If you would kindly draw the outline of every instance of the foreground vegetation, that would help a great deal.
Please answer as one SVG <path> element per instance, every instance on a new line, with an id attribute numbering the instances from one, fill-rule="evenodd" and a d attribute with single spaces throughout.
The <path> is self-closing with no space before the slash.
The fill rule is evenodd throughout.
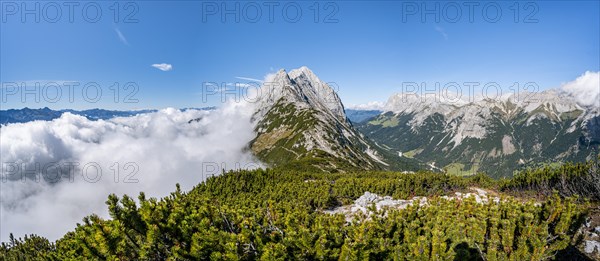
<path id="1" fill-rule="evenodd" d="M 141 192 L 137 202 L 128 196 L 110 195 L 107 201 L 111 219 L 103 219 L 95 215 L 88 216 L 74 230 L 55 242 L 33 235 L 11 241 L 0 246 L 0 259 L 5 260 L 239 260 L 362 260 L 366 259 L 377 260 L 534 260 L 551 259 L 572 244 L 572 238 L 586 214 L 587 201 L 600 199 L 600 189 L 586 182 L 598 178 L 598 163 L 589 162 L 585 164 L 567 164 L 556 169 L 548 168 L 523 172 L 512 179 L 494 180 L 482 174 L 470 177 L 462 177 L 424 172 L 409 174 L 386 172 L 345 173 L 341 174 L 311 173 L 277 169 L 231 172 L 207 180 L 185 194 L 178 188 L 171 195 L 162 199 L 148 198 Z M 426 195 L 429 199 L 427 205 L 414 204 L 405 209 L 388 210 L 385 215 L 373 215 L 348 222 L 343 214 L 329 215 L 324 210 L 351 203 L 366 191 L 403 199 Z M 467 189 L 473 186 L 499 191 L 501 202 L 477 203 L 472 197 L 461 200 L 447 200 L 440 196 Z"/>

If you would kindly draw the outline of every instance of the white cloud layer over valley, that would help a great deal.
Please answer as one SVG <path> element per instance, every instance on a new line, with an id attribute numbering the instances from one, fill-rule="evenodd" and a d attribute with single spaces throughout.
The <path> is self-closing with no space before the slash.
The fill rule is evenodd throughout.
<path id="1" fill-rule="evenodd" d="M 162 197 L 175 190 L 175 184 L 179 183 L 183 190 L 189 190 L 210 175 L 220 174 L 222 169 L 255 168 L 260 164 L 245 147 L 254 136 L 253 127 L 250 119 L 253 111 L 248 104 L 228 103 L 219 109 L 211 111 L 165 109 L 158 112 L 108 120 L 91 121 L 84 117 L 67 113 L 52 121 L 38 121 L 2 126 L 0 150 L 2 157 L 2 173 L 0 215 L 0 239 L 5 242 L 11 232 L 17 237 L 33 233 L 55 240 L 74 228 L 85 216 L 94 213 L 106 218 L 108 214 L 105 202 L 110 192 L 121 196 L 126 193 L 136 199 L 141 190 L 149 197 Z M 70 177 L 66 176 L 58 179 L 58 169 L 67 175 L 73 162 L 80 164 Z M 97 175 L 97 169 L 101 170 L 101 176 Z M 33 169 L 36 174 L 26 172 Z"/>

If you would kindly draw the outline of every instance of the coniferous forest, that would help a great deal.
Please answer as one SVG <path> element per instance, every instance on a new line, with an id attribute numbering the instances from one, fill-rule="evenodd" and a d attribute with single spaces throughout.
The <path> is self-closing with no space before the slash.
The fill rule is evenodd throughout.
<path id="1" fill-rule="evenodd" d="M 483 174 L 467 177 L 461 177 L 429 172 L 405 173 L 387 172 L 317 173 L 282 168 L 232 171 L 205 181 L 188 192 L 182 192 L 178 185 L 170 195 L 162 199 L 148 198 L 141 192 L 137 197 L 110 195 L 106 202 L 111 219 L 102 219 L 93 213 L 55 243 L 36 235 L 14 238 L 0 247 L 1 260 L 533 260 L 578 259 L 572 250 L 579 239 L 577 231 L 593 212 L 600 198 L 598 162 L 591 162 L 563 165 L 557 168 L 546 168 L 524 171 L 509 179 L 494 180 Z M 400 199 L 422 196 L 427 197 L 427 204 L 414 203 L 403 209 L 372 209 L 372 214 L 364 214 L 348 221 L 343 214 L 325 213 L 331 209 L 351 203 L 367 191 Z M 442 196 L 468 190 L 471 186 L 496 192 L 500 201 L 478 202 L 474 198 L 452 199 Z"/>

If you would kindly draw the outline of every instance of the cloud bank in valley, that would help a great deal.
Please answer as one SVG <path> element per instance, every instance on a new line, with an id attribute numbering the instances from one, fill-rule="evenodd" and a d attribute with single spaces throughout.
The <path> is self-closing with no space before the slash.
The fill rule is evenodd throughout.
<path id="1" fill-rule="evenodd" d="M 126 194 L 136 197 L 141 190 L 151 197 L 162 197 L 173 191 L 177 182 L 187 191 L 210 175 L 219 175 L 222 169 L 254 168 L 260 165 L 246 149 L 246 145 L 254 136 L 251 118 L 253 111 L 248 104 L 230 103 L 217 110 L 211 111 L 165 109 L 158 112 L 123 118 L 116 118 L 106 121 L 91 121 L 83 117 L 66 113 L 61 118 L 51 121 L 39 121 L 2 126 L 0 150 L 3 164 L 2 173 L 0 215 L 0 239 L 5 242 L 11 232 L 18 237 L 33 233 L 55 240 L 74 228 L 84 216 L 95 213 L 103 217 L 109 217 L 105 202 L 109 193 Z M 73 162 L 79 164 L 71 178 L 65 176 L 58 180 L 58 169 L 66 173 Z M 36 174 L 28 173 L 24 170 L 35 170 L 38 163 Z M 101 176 L 97 175 L 98 167 L 101 171 Z M 18 179 L 23 174 L 26 178 Z M 33 180 L 37 176 L 39 181 Z"/>

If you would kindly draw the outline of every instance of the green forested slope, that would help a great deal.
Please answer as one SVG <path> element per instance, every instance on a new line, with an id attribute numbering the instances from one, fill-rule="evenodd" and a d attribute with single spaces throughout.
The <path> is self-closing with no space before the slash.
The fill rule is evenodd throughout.
<path id="1" fill-rule="evenodd" d="M 137 202 L 128 196 L 118 197 L 112 194 L 107 201 L 111 219 L 105 220 L 95 215 L 89 216 L 71 232 L 54 243 L 34 235 L 3 244 L 0 248 L 0 260 L 252 260 L 453 260 L 537 260 L 550 258 L 570 245 L 574 234 L 586 213 L 586 197 L 560 197 L 579 194 L 574 187 L 567 187 L 569 193 L 560 190 L 566 187 L 554 185 L 554 180 L 581 182 L 581 177 L 598 175 L 596 163 L 566 165 L 558 169 L 542 169 L 529 172 L 510 180 L 492 180 L 482 175 L 467 178 L 424 172 L 409 174 L 389 172 L 368 172 L 337 174 L 307 173 L 278 169 L 230 172 L 218 177 L 211 178 L 185 193 L 178 189 L 169 196 L 161 199 L 147 198 L 141 192 Z M 401 210 L 390 210 L 384 215 L 373 215 L 348 223 L 343 215 L 326 214 L 323 210 L 350 203 L 366 191 L 401 199 L 416 196 L 428 196 L 428 204 L 423 206 L 416 204 Z M 482 204 L 471 198 L 460 200 L 447 200 L 438 196 L 467 189 L 472 186 L 482 187 L 500 192 L 502 201 Z M 533 199 L 510 196 L 530 193 L 532 188 L 538 188 L 542 183 L 548 191 Z M 599 195 L 596 189 L 590 195 Z"/>

